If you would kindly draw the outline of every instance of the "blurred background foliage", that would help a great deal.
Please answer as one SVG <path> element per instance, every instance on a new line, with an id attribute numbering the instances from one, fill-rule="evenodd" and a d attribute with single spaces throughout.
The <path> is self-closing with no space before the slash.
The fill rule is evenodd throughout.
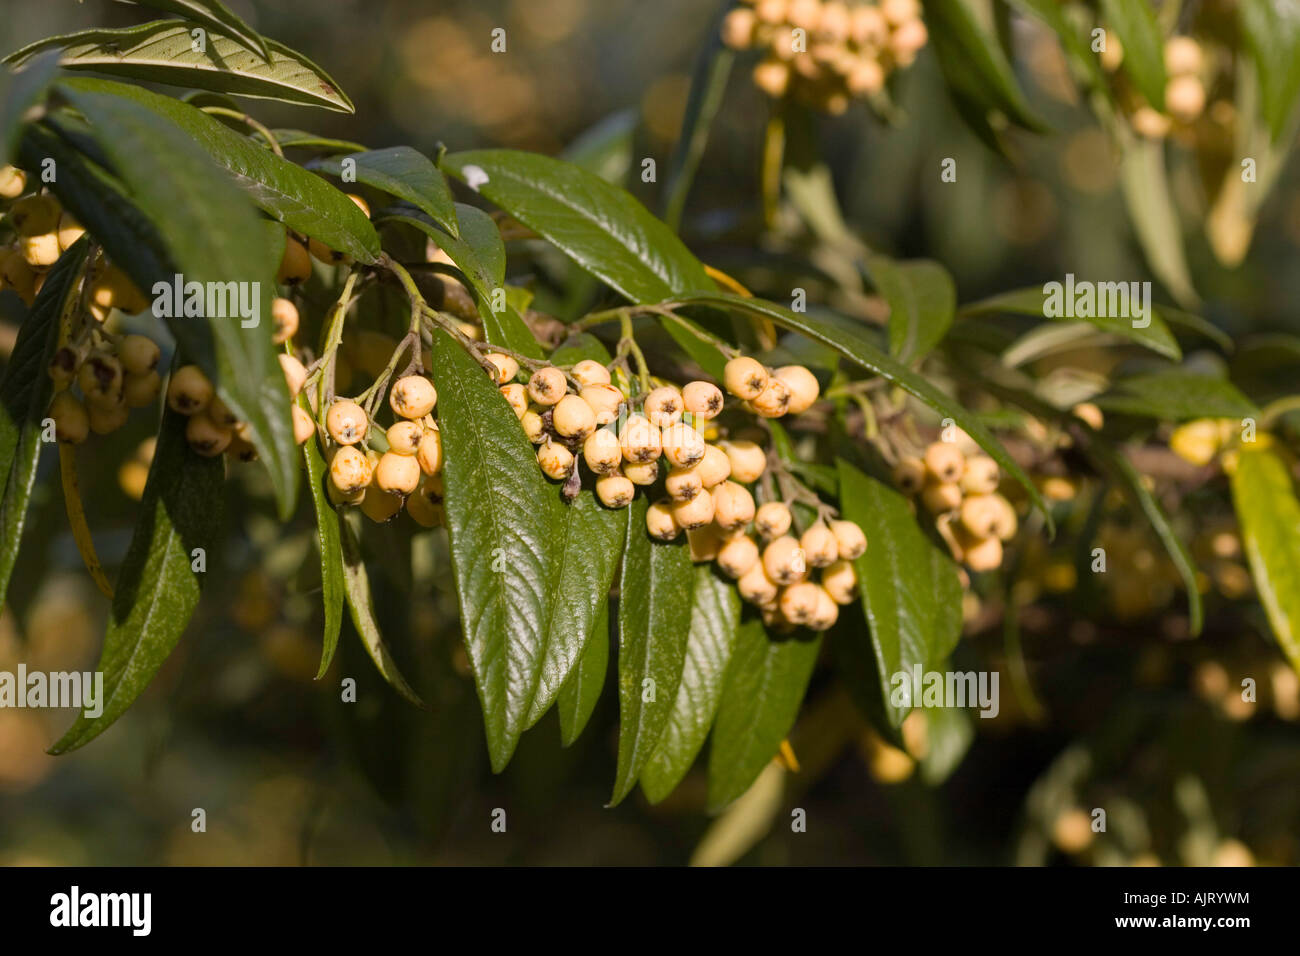
<path id="1" fill-rule="evenodd" d="M 609 686 L 589 731 L 563 751 L 553 713 L 527 736 L 505 774 L 489 774 L 477 702 L 461 646 L 442 532 L 410 538 L 382 526 L 367 541 L 378 607 L 406 674 L 436 702 L 431 713 L 414 712 L 382 683 L 354 640 L 344 640 L 330 676 L 313 683 L 320 628 L 310 524 L 277 525 L 255 469 L 229 483 L 230 532 L 192 627 L 149 691 L 118 725 L 85 750 L 55 760 L 43 751 L 73 719 L 69 712 L 0 710 L 0 863 L 293 864 L 297 863 L 628 864 L 739 860 L 756 864 L 1221 863 L 1300 861 L 1300 687 L 1273 644 L 1250 589 L 1222 495 L 1195 502 L 1194 540 L 1210 594 L 1206 634 L 1194 642 L 1159 549 L 1119 507 L 1100 517 L 1138 585 L 1093 604 L 1064 541 L 1024 553 L 1011 616 L 997 596 L 970 608 L 967 642 L 954 661 L 1003 671 L 1001 714 L 977 724 L 969 753 L 943 783 L 943 754 L 930 754 L 924 721 L 909 721 L 905 751 L 879 740 L 832 677 L 816 677 L 791 740 L 799 772 L 774 763 L 742 801 L 716 821 L 705 817 L 703 776 L 693 775 L 657 809 L 638 799 L 604 811 L 614 761 L 617 713 Z M 384 0 L 228 0 L 262 34 L 284 39 L 333 73 L 358 107 L 354 117 L 249 101 L 249 109 L 270 126 L 302 127 L 379 147 L 405 142 L 425 151 L 496 144 L 557 154 L 602 121 L 636 123 L 631 157 L 653 157 L 666 170 L 686 104 L 696 53 L 712 34 L 717 5 L 699 0 Z M 979 143 L 955 115 L 929 47 L 897 84 L 898 121 L 888 127 L 860 106 L 821 122 L 817 135 L 848 219 L 878 252 L 937 259 L 953 273 L 961 302 L 1074 274 L 1119 279 L 1149 278 L 1121 199 L 1111 145 L 1071 86 L 1057 41 L 1036 22 L 1013 20 L 1018 75 L 1051 132 L 1011 136 L 1009 161 Z M 107 610 L 81 566 L 46 455 L 10 603 L 0 616 L 0 670 L 92 668 Z M 1300 178 L 1292 162 L 1263 211 L 1250 256 L 1234 271 L 1217 265 L 1200 230 L 1203 202 L 1193 156 L 1171 144 L 1172 180 L 1206 317 L 1231 334 L 1292 330 L 1300 282 Z M 758 163 L 769 105 L 736 69 L 686 210 L 682 233 L 702 257 L 782 296 L 782 242 L 763 237 Z M 150 425 L 133 425 L 82 450 L 83 493 L 102 559 L 115 567 L 128 544 L 143 472 L 132 460 Z M 51 33 L 138 22 L 140 10 L 112 3 L 13 3 L 0 21 L 0 44 L 6 51 Z M 1087 825 L 1090 808 L 1108 807 L 1108 834 L 1097 840 Z M 339 704 L 339 680 L 358 680 L 358 704 Z M 507 28 L 508 52 L 490 53 L 490 30 Z M 662 198 L 634 176 L 630 188 L 655 208 Z M 1258 704 L 1241 703 L 1242 677 L 1258 682 Z M 957 183 L 940 182 L 940 163 L 957 159 Z M 506 809 L 508 833 L 491 832 L 493 808 Z M 790 832 L 793 808 L 807 811 L 807 833 Z M 207 812 L 207 833 L 190 831 L 194 808 Z M 814 301 L 834 300 L 833 289 L 809 289 Z"/>

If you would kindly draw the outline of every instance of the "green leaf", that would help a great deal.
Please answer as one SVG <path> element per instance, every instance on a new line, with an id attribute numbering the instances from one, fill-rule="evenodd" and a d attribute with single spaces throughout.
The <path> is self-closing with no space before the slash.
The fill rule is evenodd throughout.
<path id="1" fill-rule="evenodd" d="M 854 562 L 876 662 L 885 712 L 891 726 L 899 727 L 911 708 L 892 699 L 892 677 L 900 672 L 910 674 L 917 665 L 923 673 L 946 659 L 960 638 L 962 591 L 955 564 L 945 552 L 923 533 L 907 499 L 900 493 L 860 471 L 843 459 L 838 459 L 841 510 L 846 519 L 858 523 L 867 536 L 868 550 Z"/>
<path id="2" fill-rule="evenodd" d="M 277 128 L 270 131 L 276 143 L 283 149 L 294 148 L 332 152 L 360 152 L 365 150 L 364 145 L 352 141 L 333 138 L 302 130 L 287 128 Z M 255 130 L 252 134 L 255 140 L 268 144 L 268 140 L 260 133 Z"/>
<path id="3" fill-rule="evenodd" d="M 936 56 L 948 84 L 957 95 L 987 111 L 998 110 L 1020 126 L 1033 131 L 1043 131 L 1046 126 L 1033 111 L 1018 83 L 1006 55 L 994 36 L 983 28 L 969 0 L 924 0 L 924 15 Z"/>
<path id="4" fill-rule="evenodd" d="M 1249 561 L 1257 590 L 1277 642 L 1293 668 L 1300 673 L 1300 507 L 1286 458 L 1274 447 L 1253 447 L 1243 444 L 1231 481 L 1234 504 L 1241 527 L 1243 545 Z"/>
<path id="5" fill-rule="evenodd" d="M 920 762 L 920 774 L 923 781 L 932 786 L 940 785 L 955 771 L 964 758 L 974 740 L 975 732 L 974 724 L 978 719 L 965 710 L 953 707 L 940 707 L 925 709 L 927 752 Z M 943 671 L 950 670 L 950 665 L 943 667 Z"/>
<path id="6" fill-rule="evenodd" d="M 1125 455 L 1091 432 L 1086 432 L 1085 452 L 1102 472 L 1121 485 L 1128 496 L 1146 518 L 1160 540 L 1181 578 L 1188 597 L 1190 632 L 1198 636 L 1203 626 L 1203 607 L 1197 580 L 1197 570 L 1192 558 L 1174 531 L 1168 516 L 1144 481 L 1143 477 Z"/>
<path id="7" fill-rule="evenodd" d="M 252 441 L 269 472 L 282 519 L 292 514 L 297 488 L 297 450 L 290 420 L 290 399 L 271 340 L 270 305 L 274 294 L 272 253 L 267 234 L 247 199 L 220 175 L 215 164 L 183 132 L 142 106 L 110 94 L 68 88 L 65 93 L 93 126 L 100 143 L 119 168 L 135 202 L 155 226 L 167 246 L 168 258 L 185 282 L 250 284 L 256 299 L 258 325 L 247 328 L 239 315 L 208 315 L 205 322 L 181 315 L 168 321 L 185 354 L 211 377 L 221 398 L 241 421 L 249 423 Z M 164 274 L 153 279 L 171 285 L 172 276 Z"/>
<path id="8" fill-rule="evenodd" d="M 489 215 L 476 207 L 457 203 L 455 207 L 460 226 L 460 235 L 454 238 L 417 209 L 399 206 L 379 211 L 379 222 L 395 221 L 414 226 L 433 239 L 462 272 L 475 292 L 476 304 L 483 321 L 486 340 L 540 360 L 543 350 L 516 310 L 506 301 L 504 310 L 497 312 L 492 307 L 499 292 L 505 291 L 506 251 L 498 227 Z"/>
<path id="9" fill-rule="evenodd" d="M 317 524 L 317 544 L 320 556 L 324 614 L 324 625 L 321 663 L 315 679 L 321 679 L 328 670 L 335 654 L 340 633 L 346 586 L 344 581 L 342 549 L 338 515 L 328 499 L 325 483 L 328 469 L 314 437 L 302 445 L 308 484 Z M 305 398 L 300 397 L 299 402 L 306 408 Z"/>
<path id="10" fill-rule="evenodd" d="M 96 671 L 104 673 L 102 711 L 96 718 L 84 713 L 48 752 L 58 755 L 79 748 L 107 729 L 138 697 L 173 650 L 195 610 L 207 571 L 195 571 L 196 549 L 203 549 L 204 563 L 210 565 L 214 548 L 223 530 L 224 466 L 221 458 L 203 458 L 192 451 L 185 439 L 186 418 L 168 409 L 163 419 L 141 506 L 142 511 L 117 580 L 107 631 Z"/>
<path id="11" fill-rule="evenodd" d="M 596 631 L 601 607 L 606 605 L 626 534 L 627 515 L 622 511 L 607 509 L 597 501 L 594 491 L 587 489 L 563 507 L 558 537 L 550 543 L 551 552 L 558 555 L 548 619 L 543 622 L 544 645 L 534 698 L 525 720 L 525 727 L 530 727 L 544 715 L 582 657 L 588 641 Z"/>
<path id="12" fill-rule="evenodd" d="M 651 541 L 646 528 L 647 497 L 637 495 L 629 509 L 618 609 L 619 643 L 618 668 L 620 711 L 620 724 L 616 778 L 609 806 L 618 805 L 632 789 L 665 730 L 674 707 L 682 675 L 689 636 L 695 572 L 685 542 L 665 543 Z"/>
<path id="13" fill-rule="evenodd" d="M 704 563 L 695 567 L 696 581 L 684 667 L 677 697 L 660 740 L 641 771 L 640 780 L 642 788 L 651 803 L 658 803 L 674 790 L 692 765 L 704 742 L 717 711 L 740 620 L 741 602 L 734 583 L 722 577 L 710 563 Z"/>
<path id="14" fill-rule="evenodd" d="M 18 333 L 14 348 L 0 380 L 0 462 L 5 463 L 0 504 L 0 608 L 5 604 L 8 585 L 14 569 L 42 445 L 42 423 L 54 390 L 47 368 L 58 343 L 60 325 L 65 315 L 74 307 L 86 251 L 86 242 L 80 241 L 61 256 L 50 271 Z"/>
<path id="15" fill-rule="evenodd" d="M 929 260 L 897 262 L 886 257 L 873 255 L 867 258 L 867 268 L 874 285 L 890 306 L 889 325 L 890 353 L 900 361 L 909 364 L 922 358 L 942 341 L 954 318 L 956 293 L 951 277 L 941 265 Z"/>
<path id="16" fill-rule="evenodd" d="M 318 240 L 329 247 L 370 265 L 376 262 L 381 250 L 378 237 L 368 218 L 347 196 L 315 175 L 265 149 L 206 114 L 182 102 L 130 85 L 88 78 L 70 78 L 57 84 L 61 90 L 114 94 L 137 103 L 170 120 L 194 140 L 264 212 L 294 230 Z"/>
<path id="17" fill-rule="evenodd" d="M 1129 135 L 1121 150 L 1120 183 L 1138 240 L 1151 271 L 1164 285 L 1177 302 L 1186 307 L 1192 307 L 1200 301 L 1191 277 L 1176 207 L 1173 200 L 1164 163 L 1164 142 Z"/>
<path id="18" fill-rule="evenodd" d="M 581 734 L 593 713 L 604 686 L 608 668 L 610 641 L 609 603 L 607 598 L 596 610 L 595 625 L 579 659 L 556 698 L 561 730 L 561 742 L 564 747 L 571 746 Z"/>
<path id="19" fill-rule="evenodd" d="M 1074 287 L 1059 283 L 1059 298 L 1042 287 L 1032 287 L 1010 291 L 963 306 L 959 312 L 964 316 L 1003 314 L 1021 315 L 1063 323 L 1086 322 L 1100 330 L 1117 336 L 1177 362 L 1182 356 L 1181 349 L 1157 307 L 1150 305 L 1149 324 L 1144 327 L 1135 327 L 1129 314 L 1132 308 L 1120 306 L 1119 292 L 1124 292 L 1123 302 L 1129 302 L 1127 283 L 1099 283 L 1084 288 L 1093 289 L 1093 298 L 1099 300 L 1105 297 L 1107 312 L 1111 311 L 1110 302 L 1116 302 L 1115 316 L 1076 316 L 1062 313 L 1076 311 L 1077 291 L 1071 296 L 1066 294 Z M 1116 289 L 1114 297 L 1111 292 L 1112 284 Z"/>
<path id="20" fill-rule="evenodd" d="M 708 767 L 708 804 L 711 812 L 717 812 L 744 793 L 770 761 L 793 726 L 822 644 L 820 634 L 810 638 L 806 633 L 775 638 L 767 633 L 758 619 L 752 617 L 740 625 L 723 689 L 711 740 Z"/>
<path id="21" fill-rule="evenodd" d="M 218 0 L 125 0 L 177 15 L 182 18 L 204 25 L 220 34 L 235 38 L 249 50 L 257 53 L 267 60 L 271 60 L 271 52 L 267 45 L 267 41 Z"/>
<path id="22" fill-rule="evenodd" d="M 855 322 L 795 312 L 764 300 L 721 293 L 678 297 L 679 303 L 704 305 L 765 316 L 778 325 L 801 333 L 832 348 L 861 367 L 897 385 L 957 424 L 1011 476 L 1026 489 L 1031 499 L 1047 518 L 1049 530 L 1053 528 L 1047 508 L 1034 484 L 976 416 L 936 389 L 923 378 L 900 364 L 880 350 L 871 339 L 866 329 Z"/>
<path id="23" fill-rule="evenodd" d="M 1164 98 L 1166 80 L 1163 40 L 1155 10 L 1150 3 L 1128 0 L 1101 0 L 1102 18 L 1118 37 L 1123 49 L 1122 68 L 1151 107 L 1163 112 L 1165 107 Z"/>
<path id="24" fill-rule="evenodd" d="M 354 508 L 347 514 L 336 514 L 342 560 L 342 572 L 346 599 L 351 619 L 367 653 L 384 679 L 403 697 L 417 707 L 424 708 L 424 702 L 411 687 L 398 668 L 383 638 L 377 623 L 368 573 L 364 563 L 359 541 L 360 515 Z"/>
<path id="25" fill-rule="evenodd" d="M 492 766 L 498 773 L 508 762 L 533 706 L 544 665 L 557 594 L 559 554 L 555 544 L 563 535 L 564 506 L 556 489 L 541 475 L 533 449 L 508 404 L 481 367 L 449 334 L 440 330 L 434 333 L 432 356 L 446 464 L 444 469 L 445 505 L 452 560 L 467 650 L 482 705 Z"/>
<path id="26" fill-rule="evenodd" d="M 352 161 L 356 181 L 372 187 L 413 205 L 425 213 L 444 232 L 454 236 L 459 234 L 457 214 L 450 189 L 442 173 L 430 159 L 408 145 L 378 150 L 354 152 L 349 155 L 317 159 L 307 164 L 306 168 L 342 177 L 347 161 Z"/>
<path id="27" fill-rule="evenodd" d="M 1027 14 L 1036 16 L 1044 22 L 1058 38 L 1072 65 L 1086 76 L 1088 86 L 1093 90 L 1106 90 L 1106 81 L 1097 56 L 1092 52 L 1089 45 L 1065 14 L 1065 8 L 1056 0 L 1010 0 L 1011 6 Z"/>
<path id="28" fill-rule="evenodd" d="M 1092 400 L 1104 410 L 1174 422 L 1206 417 L 1217 418 L 1237 418 L 1259 415 L 1259 409 L 1226 378 L 1178 369 L 1172 369 L 1126 377 L 1115 382 L 1109 391 Z"/>
<path id="29" fill-rule="evenodd" d="M 4 91 L 0 99 L 0 165 L 9 164 L 16 153 L 23 126 L 30 114 L 39 112 L 46 95 L 58 72 L 59 64 L 57 54 L 51 53 L 34 58 L 23 70 L 5 73 L 0 79 Z"/>
<path id="30" fill-rule="evenodd" d="M 1300 90 L 1300 11 L 1293 4 L 1276 2 L 1272 0 L 1242 0 L 1238 5 L 1241 30 L 1257 72 L 1260 91 L 1261 111 L 1274 143 L 1283 136 L 1294 113 Z"/>
<path id="31" fill-rule="evenodd" d="M 59 65 L 66 70 L 84 71 L 253 98 L 274 100 L 350 113 L 355 111 L 350 101 L 322 69 L 302 55 L 274 41 L 265 41 L 272 52 L 269 61 L 246 49 L 239 41 L 215 32 L 208 34 L 203 49 L 196 49 L 189 24 L 166 19 L 121 29 L 96 29 L 45 38 L 10 54 L 3 62 L 15 67 L 48 50 L 60 50 Z"/>
<path id="32" fill-rule="evenodd" d="M 584 269 L 633 302 L 656 302 L 676 294 L 715 288 L 701 264 L 663 222 L 653 216 L 627 192 L 570 163 L 514 150 L 481 150 L 446 155 L 441 166 L 552 243 Z"/>

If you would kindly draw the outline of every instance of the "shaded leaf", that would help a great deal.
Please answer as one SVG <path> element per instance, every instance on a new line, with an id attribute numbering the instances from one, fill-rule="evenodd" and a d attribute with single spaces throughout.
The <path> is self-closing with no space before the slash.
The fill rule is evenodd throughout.
<path id="1" fill-rule="evenodd" d="M 328 470 L 314 436 L 303 445 L 308 484 L 317 525 L 316 541 L 320 557 L 324 620 L 321 663 L 315 679 L 321 679 L 329 668 L 336 650 L 340 632 L 346 588 L 343 571 L 343 558 L 338 515 L 328 499 L 325 483 Z M 305 399 L 300 397 L 299 401 L 306 408 Z"/>
<path id="2" fill-rule="evenodd" d="M 556 700 L 560 723 L 562 746 L 568 747 L 580 736 L 595 709 L 604 686 L 608 668 L 610 644 L 610 608 L 607 600 L 598 609 L 593 629 L 578 661 L 559 691 Z"/>
<path id="3" fill-rule="evenodd" d="M 1280 3 L 1273 0 L 1242 0 L 1237 6 L 1243 36 L 1255 64 L 1260 90 L 1260 109 L 1274 142 L 1283 136 L 1295 111 L 1297 99 L 1300 94 L 1300 8 L 1290 3 Z"/>
<path id="4" fill-rule="evenodd" d="M 251 51 L 259 53 L 265 60 L 271 60 L 271 53 L 267 41 L 218 0 L 126 0 L 138 4 L 178 15 L 182 18 L 202 24 L 215 31 L 235 39 Z"/>
<path id="5" fill-rule="evenodd" d="M 927 260 L 896 262 L 886 257 L 873 255 L 867 258 L 867 268 L 874 285 L 890 306 L 888 330 L 891 354 L 901 362 L 911 363 L 921 359 L 942 341 L 953 320 L 956 302 L 956 291 L 950 275 L 940 264 Z"/>
<path id="6" fill-rule="evenodd" d="M 21 71 L 4 73 L 0 80 L 3 90 L 0 100 L 0 165 L 10 164 L 16 154 L 23 124 L 31 112 L 38 111 L 58 72 L 59 60 L 57 53 L 51 52 L 34 58 Z"/>
<path id="7" fill-rule="evenodd" d="M 378 150 L 354 152 L 349 155 L 317 159 L 307 164 L 307 168 L 342 177 L 346 161 L 352 161 L 356 181 L 372 187 L 413 205 L 426 214 L 444 232 L 456 237 L 460 230 L 450 189 L 442 173 L 429 158 L 407 145 Z"/>
<path id="8" fill-rule="evenodd" d="M 1226 378 L 1178 369 L 1172 369 L 1126 377 L 1115 382 L 1109 391 L 1094 398 L 1093 402 L 1104 410 L 1174 422 L 1206 417 L 1217 418 L 1237 418 L 1259 415 L 1259 409 Z"/>
<path id="9" fill-rule="evenodd" d="M 1103 19 L 1119 38 L 1124 53 L 1122 67 L 1149 105 L 1163 112 L 1165 107 L 1164 96 L 1166 80 L 1163 38 L 1152 4 L 1130 0 L 1101 0 L 1101 11 Z"/>

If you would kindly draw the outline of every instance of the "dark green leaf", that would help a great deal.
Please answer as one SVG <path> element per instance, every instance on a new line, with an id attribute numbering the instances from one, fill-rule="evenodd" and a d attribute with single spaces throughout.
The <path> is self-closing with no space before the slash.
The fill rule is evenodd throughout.
<path id="1" fill-rule="evenodd" d="M 960 638 L 962 594 L 957 569 L 951 558 L 923 533 L 906 497 L 841 459 L 838 463 L 842 516 L 859 524 L 868 538 L 868 551 L 854 562 L 859 578 L 859 589 L 871 635 L 886 716 L 893 726 L 900 726 L 911 706 L 893 697 L 895 674 L 911 674 L 918 665 L 923 673 L 946 659 Z"/>
<path id="2" fill-rule="evenodd" d="M 59 69 L 59 59 L 57 53 L 52 52 L 35 58 L 21 71 L 5 73 L 0 79 L 3 92 L 0 102 L 0 166 L 11 163 L 16 154 L 23 123 L 27 121 L 29 114 L 38 111 Z"/>
<path id="3" fill-rule="evenodd" d="M 956 291 L 950 275 L 940 264 L 927 260 L 896 262 L 886 257 L 872 255 L 867 260 L 867 268 L 874 285 L 890 306 L 889 327 L 890 353 L 901 362 L 911 363 L 921 359 L 942 341 L 953 320 L 956 302 Z"/>
<path id="4" fill-rule="evenodd" d="M 767 765 L 793 727 L 821 646 L 821 636 L 810 637 L 806 632 L 775 638 L 767 633 L 758 619 L 752 618 L 740 624 L 727 674 L 711 739 L 708 769 L 708 804 L 711 812 L 717 812 L 744 793 Z"/>
<path id="5" fill-rule="evenodd" d="M 984 30 L 969 0 L 924 0 L 925 19 L 936 56 L 948 83 L 956 93 L 987 111 L 999 110 L 1012 121 L 1029 130 L 1040 131 L 1046 127 L 1032 110 L 997 39 Z"/>
<path id="6" fill-rule="evenodd" d="M 1300 9 L 1289 3 L 1280 3 L 1275 0 L 1242 0 L 1238 5 L 1241 29 L 1257 71 L 1260 93 L 1260 109 L 1274 142 L 1278 141 L 1286 130 L 1292 117 L 1300 91 Z"/>
<path id="7" fill-rule="evenodd" d="M 1259 409 L 1226 378 L 1178 369 L 1171 369 L 1122 378 L 1115 382 L 1111 390 L 1092 400 L 1104 410 L 1174 422 L 1204 417 L 1221 418 L 1238 418 L 1258 415 Z"/>
<path id="8" fill-rule="evenodd" d="M 23 323 L 0 383 L 0 460 L 3 464 L 0 505 L 0 608 L 5 604 L 8 585 L 15 565 L 30 496 L 34 484 L 42 442 L 42 423 L 54 390 L 47 368 L 58 343 L 61 321 L 75 304 L 87 246 L 83 240 L 63 254 L 52 268 Z"/>
<path id="9" fill-rule="evenodd" d="M 346 599 L 351 619 L 367 653 L 384 679 L 403 697 L 418 708 L 425 706 L 418 694 L 412 689 L 398 668 L 383 638 L 377 623 L 368 573 L 363 560 L 359 540 L 360 515 L 354 508 L 347 515 L 336 514 L 342 560 L 342 573 Z"/>
<path id="10" fill-rule="evenodd" d="M 741 603 L 734 582 L 723 578 L 710 563 L 695 567 L 696 583 L 684 667 L 676 700 L 658 744 L 641 771 L 640 784 L 651 803 L 658 803 L 673 790 L 689 770 L 704 742 L 717 710 L 740 619 Z"/>
<path id="11" fill-rule="evenodd" d="M 1076 316 L 1070 313 L 1077 311 L 1064 283 L 1056 296 L 1038 286 L 1003 293 L 962 307 L 960 311 L 963 316 L 1006 314 L 1022 315 L 1062 323 L 1086 322 L 1102 331 L 1116 335 L 1175 361 L 1182 358 L 1181 350 L 1159 310 L 1148 302 L 1150 323 L 1144 327 L 1134 327 L 1127 283 L 1098 283 L 1083 288 L 1093 289 L 1094 300 L 1106 299 L 1106 311 L 1117 313 L 1109 316 Z M 1087 311 L 1099 311 L 1095 306 Z"/>
<path id="12" fill-rule="evenodd" d="M 347 161 L 352 161 L 356 181 L 384 192 L 419 208 L 444 232 L 454 236 L 459 234 L 457 215 L 450 189 L 441 171 L 423 154 L 407 145 L 378 150 L 354 152 L 347 156 L 323 158 L 307 163 L 307 168 L 342 177 Z"/>
<path id="13" fill-rule="evenodd" d="M 1191 276 L 1176 207 L 1173 200 L 1165 166 L 1163 141 L 1130 136 L 1122 147 L 1120 165 L 1120 182 L 1135 232 L 1151 271 L 1165 286 L 1178 303 L 1186 307 L 1194 307 L 1199 301 Z"/>
<path id="14" fill-rule="evenodd" d="M 446 461 L 444 477 L 447 526 L 466 645 L 483 709 L 492 766 L 499 772 L 508 762 L 534 703 L 550 638 L 549 622 L 554 618 L 559 554 L 555 544 L 563 534 L 564 507 L 555 488 L 540 473 L 534 452 L 510 407 L 478 363 L 448 333 L 436 331 L 433 342 L 433 373 L 439 392 L 439 411 Z"/>
<path id="15" fill-rule="evenodd" d="M 954 707 L 925 708 L 927 750 L 920 762 L 920 774 L 923 781 L 933 787 L 945 781 L 960 764 L 971 746 L 975 735 L 974 723 L 979 719 L 966 710 Z M 951 666 L 946 666 L 941 669 L 946 672 Z"/>
<path id="16" fill-rule="evenodd" d="M 375 263 L 381 250 L 378 237 L 366 215 L 345 195 L 315 175 L 265 149 L 206 114 L 182 102 L 130 85 L 88 78 L 74 78 L 59 82 L 58 89 L 96 93 L 111 93 L 140 104 L 171 121 L 196 140 L 201 147 L 263 211 L 290 228 L 365 263 Z"/>
<path id="17" fill-rule="evenodd" d="M 218 0 L 127 0 L 135 3 L 177 15 L 182 18 L 204 25 L 220 34 L 224 34 L 237 40 L 249 50 L 257 53 L 267 60 L 271 60 L 271 52 L 267 45 L 267 41 Z"/>
<path id="18" fill-rule="evenodd" d="M 885 354 L 875 344 L 864 327 L 848 320 L 836 321 L 826 317 L 795 312 L 764 300 L 721 293 L 680 297 L 679 302 L 694 303 L 765 316 L 778 325 L 801 333 L 832 348 L 868 371 L 879 375 L 902 388 L 964 429 L 1002 468 L 1025 488 L 1036 505 L 1047 515 L 1047 508 L 1036 488 L 1023 470 L 975 416 L 932 386 L 924 379 Z"/>
<path id="19" fill-rule="evenodd" d="M 652 542 L 646 529 L 647 497 L 639 494 L 629 509 L 618 609 L 619 643 L 618 668 L 620 711 L 620 726 L 616 780 L 609 806 L 618 805 L 632 789 L 665 730 L 679 690 L 689 635 L 695 574 L 685 542 L 668 543 Z"/>
<path id="20" fill-rule="evenodd" d="M 1131 79 L 1149 105 L 1160 111 L 1165 109 L 1164 96 L 1166 80 L 1163 40 L 1155 9 L 1151 4 L 1132 0 L 1101 0 L 1101 11 L 1104 22 L 1117 34 L 1123 49 L 1122 69 Z"/>
<path id="21" fill-rule="evenodd" d="M 104 674 L 102 710 L 96 718 L 83 714 L 48 752 L 58 755 L 79 748 L 107 729 L 139 696 L 177 644 L 196 607 L 205 576 L 211 571 L 212 551 L 222 531 L 224 465 L 221 458 L 203 458 L 192 451 L 185 439 L 186 418 L 169 410 L 164 415 L 141 506 L 142 514 L 116 582 L 112 609 L 97 671 Z M 202 549 L 203 572 L 194 570 L 199 557 L 195 549 Z"/>
<path id="22" fill-rule="evenodd" d="M 556 246 L 579 265 L 633 302 L 655 302 L 673 295 L 715 288 L 702 266 L 676 236 L 628 193 L 573 164 L 533 154 L 507 150 L 482 150 L 445 155 L 443 167 Z"/>
<path id="23" fill-rule="evenodd" d="M 168 322 L 188 358 L 202 366 L 233 413 L 250 426 L 251 438 L 269 472 L 282 518 L 291 515 L 297 488 L 297 453 L 290 421 L 290 400 L 271 340 L 270 306 L 274 292 L 272 254 L 267 235 L 247 198 L 220 175 L 215 164 L 182 131 L 149 110 L 121 97 L 69 88 L 65 92 L 92 124 L 102 145 L 120 169 L 134 199 L 165 241 L 169 260 L 186 282 L 235 283 L 251 287 L 256 298 L 257 326 L 244 328 L 240 315 L 208 315 L 203 323 L 182 315 Z M 154 280 L 170 285 L 172 275 L 157 275 Z"/>
<path id="24" fill-rule="evenodd" d="M 1243 546 L 1249 560 L 1258 593 L 1277 641 L 1293 668 L 1300 673 L 1300 507 L 1286 458 L 1274 447 L 1254 448 L 1243 444 L 1232 477 L 1233 500 L 1241 527 Z"/>
<path id="25" fill-rule="evenodd" d="M 316 441 L 313 437 L 303 445 L 308 484 L 317 524 L 317 544 L 320 555 L 324 616 L 323 647 L 317 679 L 322 678 L 329 668 L 338 644 L 346 588 L 344 580 L 342 551 L 338 516 L 328 499 L 325 484 L 327 468 Z"/>
<path id="26" fill-rule="evenodd" d="M 608 667 L 610 640 L 609 604 L 607 600 L 597 608 L 595 625 L 579 659 L 556 698 L 561 730 L 561 746 L 568 747 L 581 735 L 595 708 L 605 683 Z"/>
<path id="27" fill-rule="evenodd" d="M 3 62 L 18 67 L 47 50 L 60 50 L 59 66 L 67 70 L 92 72 L 169 85 L 196 88 L 233 95 L 274 100 L 350 113 L 354 111 L 352 104 L 324 71 L 305 57 L 273 41 L 266 41 L 272 53 L 269 61 L 243 47 L 238 41 L 217 33 L 209 33 L 202 49 L 196 49 L 190 24 L 170 20 L 157 21 L 121 29 L 97 29 L 43 39 L 9 55 Z"/>

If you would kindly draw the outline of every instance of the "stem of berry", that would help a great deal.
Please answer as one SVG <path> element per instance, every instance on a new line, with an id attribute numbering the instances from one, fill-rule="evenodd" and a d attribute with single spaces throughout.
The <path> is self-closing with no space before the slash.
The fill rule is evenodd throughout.
<path id="1" fill-rule="evenodd" d="M 647 364 L 643 353 L 634 339 L 632 321 L 632 309 L 624 309 L 620 317 L 621 337 L 618 346 L 618 352 L 620 356 L 631 355 L 636 362 L 638 379 L 640 390 L 643 394 L 648 394 L 650 390 L 650 378 Z"/>

